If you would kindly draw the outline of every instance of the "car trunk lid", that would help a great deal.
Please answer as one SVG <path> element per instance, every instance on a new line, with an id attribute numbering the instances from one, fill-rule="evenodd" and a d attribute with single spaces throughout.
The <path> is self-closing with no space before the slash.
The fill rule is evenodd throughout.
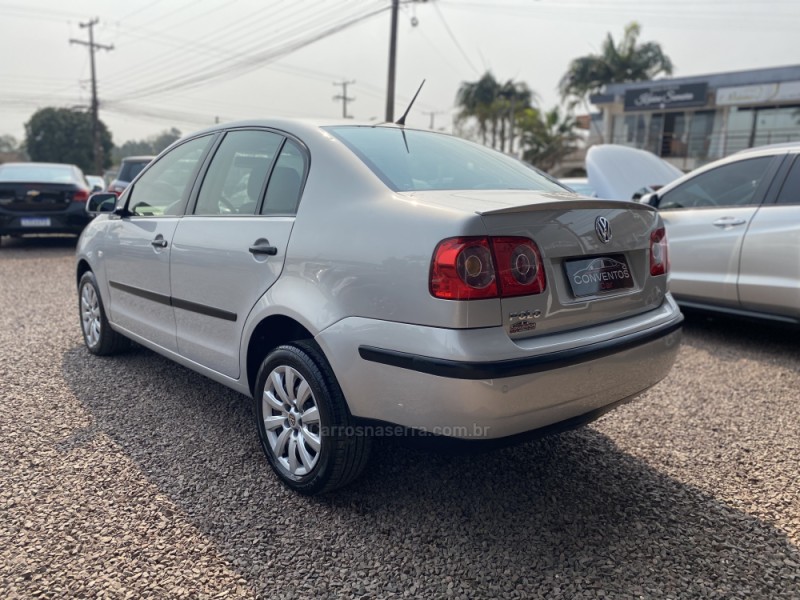
<path id="1" fill-rule="evenodd" d="M 29 212 L 49 212 L 66 210 L 75 196 L 83 191 L 71 184 L 55 184 L 28 182 L 0 182 L 0 207 L 10 211 Z"/>
<path id="2" fill-rule="evenodd" d="M 666 292 L 666 276 L 650 277 L 650 238 L 660 223 L 657 212 L 647 206 L 629 202 L 578 199 L 571 194 L 506 191 L 477 192 L 426 192 L 414 194 L 418 199 L 454 209 L 458 207 L 478 214 L 490 236 L 523 237 L 533 240 L 540 251 L 546 275 L 546 290 L 541 294 L 501 298 L 502 322 L 509 336 L 516 339 L 570 330 L 621 319 L 655 308 L 662 303 Z"/>

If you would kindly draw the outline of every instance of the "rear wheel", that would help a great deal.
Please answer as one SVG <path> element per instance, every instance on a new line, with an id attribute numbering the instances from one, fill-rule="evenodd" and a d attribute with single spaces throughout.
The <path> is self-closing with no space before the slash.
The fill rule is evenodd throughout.
<path id="1" fill-rule="evenodd" d="M 129 340 L 111 328 L 106 317 L 104 308 L 95 276 L 91 271 L 87 271 L 80 279 L 78 288 L 79 296 L 79 310 L 81 327 L 85 344 L 90 352 L 97 355 L 111 355 L 126 350 L 129 346 Z"/>
<path id="2" fill-rule="evenodd" d="M 254 397 L 254 411 L 261 445 L 273 469 L 283 482 L 294 490 L 309 495 L 330 491 L 348 484 L 361 474 L 368 460 L 372 440 L 359 431 L 350 415 L 342 392 L 328 363 L 318 346 L 313 342 L 296 342 L 278 347 L 266 357 L 258 373 Z"/>

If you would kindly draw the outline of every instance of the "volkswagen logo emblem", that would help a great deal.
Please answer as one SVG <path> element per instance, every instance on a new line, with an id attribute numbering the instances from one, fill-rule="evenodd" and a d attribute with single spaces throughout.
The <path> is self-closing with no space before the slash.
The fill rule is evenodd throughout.
<path id="1" fill-rule="evenodd" d="M 599 240 L 603 243 L 608 243 L 611 241 L 612 237 L 610 222 L 604 217 L 598 217 L 595 222 L 595 230 Z"/>

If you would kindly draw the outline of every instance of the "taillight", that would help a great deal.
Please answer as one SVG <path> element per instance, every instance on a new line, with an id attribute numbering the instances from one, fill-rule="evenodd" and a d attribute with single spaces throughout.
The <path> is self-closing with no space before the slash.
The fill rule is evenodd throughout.
<path id="1" fill-rule="evenodd" d="M 546 280 L 540 252 L 535 243 L 531 239 L 520 237 L 462 237 L 448 239 L 440 242 L 434 252 L 430 276 L 430 291 L 434 297 L 453 300 L 470 300 L 538 294 L 546 289 Z"/>
<path id="2" fill-rule="evenodd" d="M 668 243 L 665 227 L 660 227 L 651 233 L 650 242 L 650 272 L 651 276 L 666 275 L 669 271 Z"/>
<path id="3" fill-rule="evenodd" d="M 430 276 L 430 290 L 433 297 L 455 300 L 465 300 L 491 298 L 498 296 L 494 267 L 487 237 L 464 237 L 462 238 L 450 238 L 439 243 L 434 253 Z"/>
<path id="4" fill-rule="evenodd" d="M 497 266 L 500 295 L 505 297 L 538 294 L 544 291 L 546 287 L 546 280 L 540 252 L 535 243 L 529 239 L 518 237 L 495 237 L 491 239 Z"/>
<path id="5" fill-rule="evenodd" d="M 86 202 L 89 197 L 89 192 L 86 190 L 79 190 L 74 193 L 72 197 L 72 201 L 79 202 Z"/>

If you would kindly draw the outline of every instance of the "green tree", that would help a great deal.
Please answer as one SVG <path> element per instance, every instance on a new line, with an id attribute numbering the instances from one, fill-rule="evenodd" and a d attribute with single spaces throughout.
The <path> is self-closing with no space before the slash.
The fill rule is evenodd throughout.
<path id="1" fill-rule="evenodd" d="M 487 71 L 477 82 L 463 82 L 457 91 L 456 102 L 460 109 L 457 120 L 461 122 L 471 118 L 477 122 L 481 141 L 485 146 L 487 142 L 488 125 L 491 120 L 493 112 L 493 106 L 500 90 L 500 85 L 492 74 Z"/>
<path id="2" fill-rule="evenodd" d="M 19 149 L 19 145 L 16 138 L 12 135 L 8 134 L 0 135 L 0 152 L 4 153 L 8 153 L 15 152 Z"/>
<path id="3" fill-rule="evenodd" d="M 146 155 L 155 155 L 159 153 L 181 137 L 181 131 L 173 127 L 168 130 L 165 130 L 160 133 L 141 140 L 129 140 L 120 146 L 114 148 L 112 154 L 115 164 L 118 164 L 122 158 L 129 156 Z"/>
<path id="4" fill-rule="evenodd" d="M 69 163 L 76 165 L 86 172 L 91 174 L 94 170 L 93 145 L 91 117 L 88 113 L 75 111 L 67 108 L 43 108 L 36 112 L 25 125 L 25 146 L 31 161 Z M 100 141 L 104 158 L 103 167 L 111 166 L 110 152 L 113 145 L 111 135 L 101 120 L 99 124 Z"/>
<path id="5" fill-rule="evenodd" d="M 588 95 L 599 91 L 607 84 L 612 83 L 651 80 L 660 74 L 672 75 L 673 64 L 657 42 L 638 43 L 641 28 L 637 22 L 630 22 L 625 28 L 622 40 L 617 45 L 609 32 L 603 43 L 600 54 L 593 54 L 573 59 L 566 74 L 560 79 L 559 88 L 563 98 L 572 97 L 577 100 L 585 102 Z"/>
<path id="6" fill-rule="evenodd" d="M 534 109 L 528 109 L 520 116 L 519 123 L 522 133 L 523 159 L 544 171 L 548 171 L 577 149 L 577 144 L 580 138 L 577 132 L 577 125 L 575 117 L 570 113 L 562 113 L 561 108 L 557 106 L 545 112 Z"/>
<path id="7" fill-rule="evenodd" d="M 513 152 L 516 133 L 516 119 L 525 109 L 529 108 L 535 95 L 526 84 L 509 80 L 501 84 L 491 72 L 487 72 L 476 82 L 462 82 L 456 97 L 456 103 L 460 109 L 456 120 L 461 124 L 468 120 L 474 120 L 482 143 L 503 151 Z"/>
<path id="8" fill-rule="evenodd" d="M 154 153 L 157 154 L 164 150 L 174 142 L 181 138 L 181 132 L 177 128 L 173 127 L 168 130 L 166 130 L 157 135 L 152 138 L 152 145 Z"/>

